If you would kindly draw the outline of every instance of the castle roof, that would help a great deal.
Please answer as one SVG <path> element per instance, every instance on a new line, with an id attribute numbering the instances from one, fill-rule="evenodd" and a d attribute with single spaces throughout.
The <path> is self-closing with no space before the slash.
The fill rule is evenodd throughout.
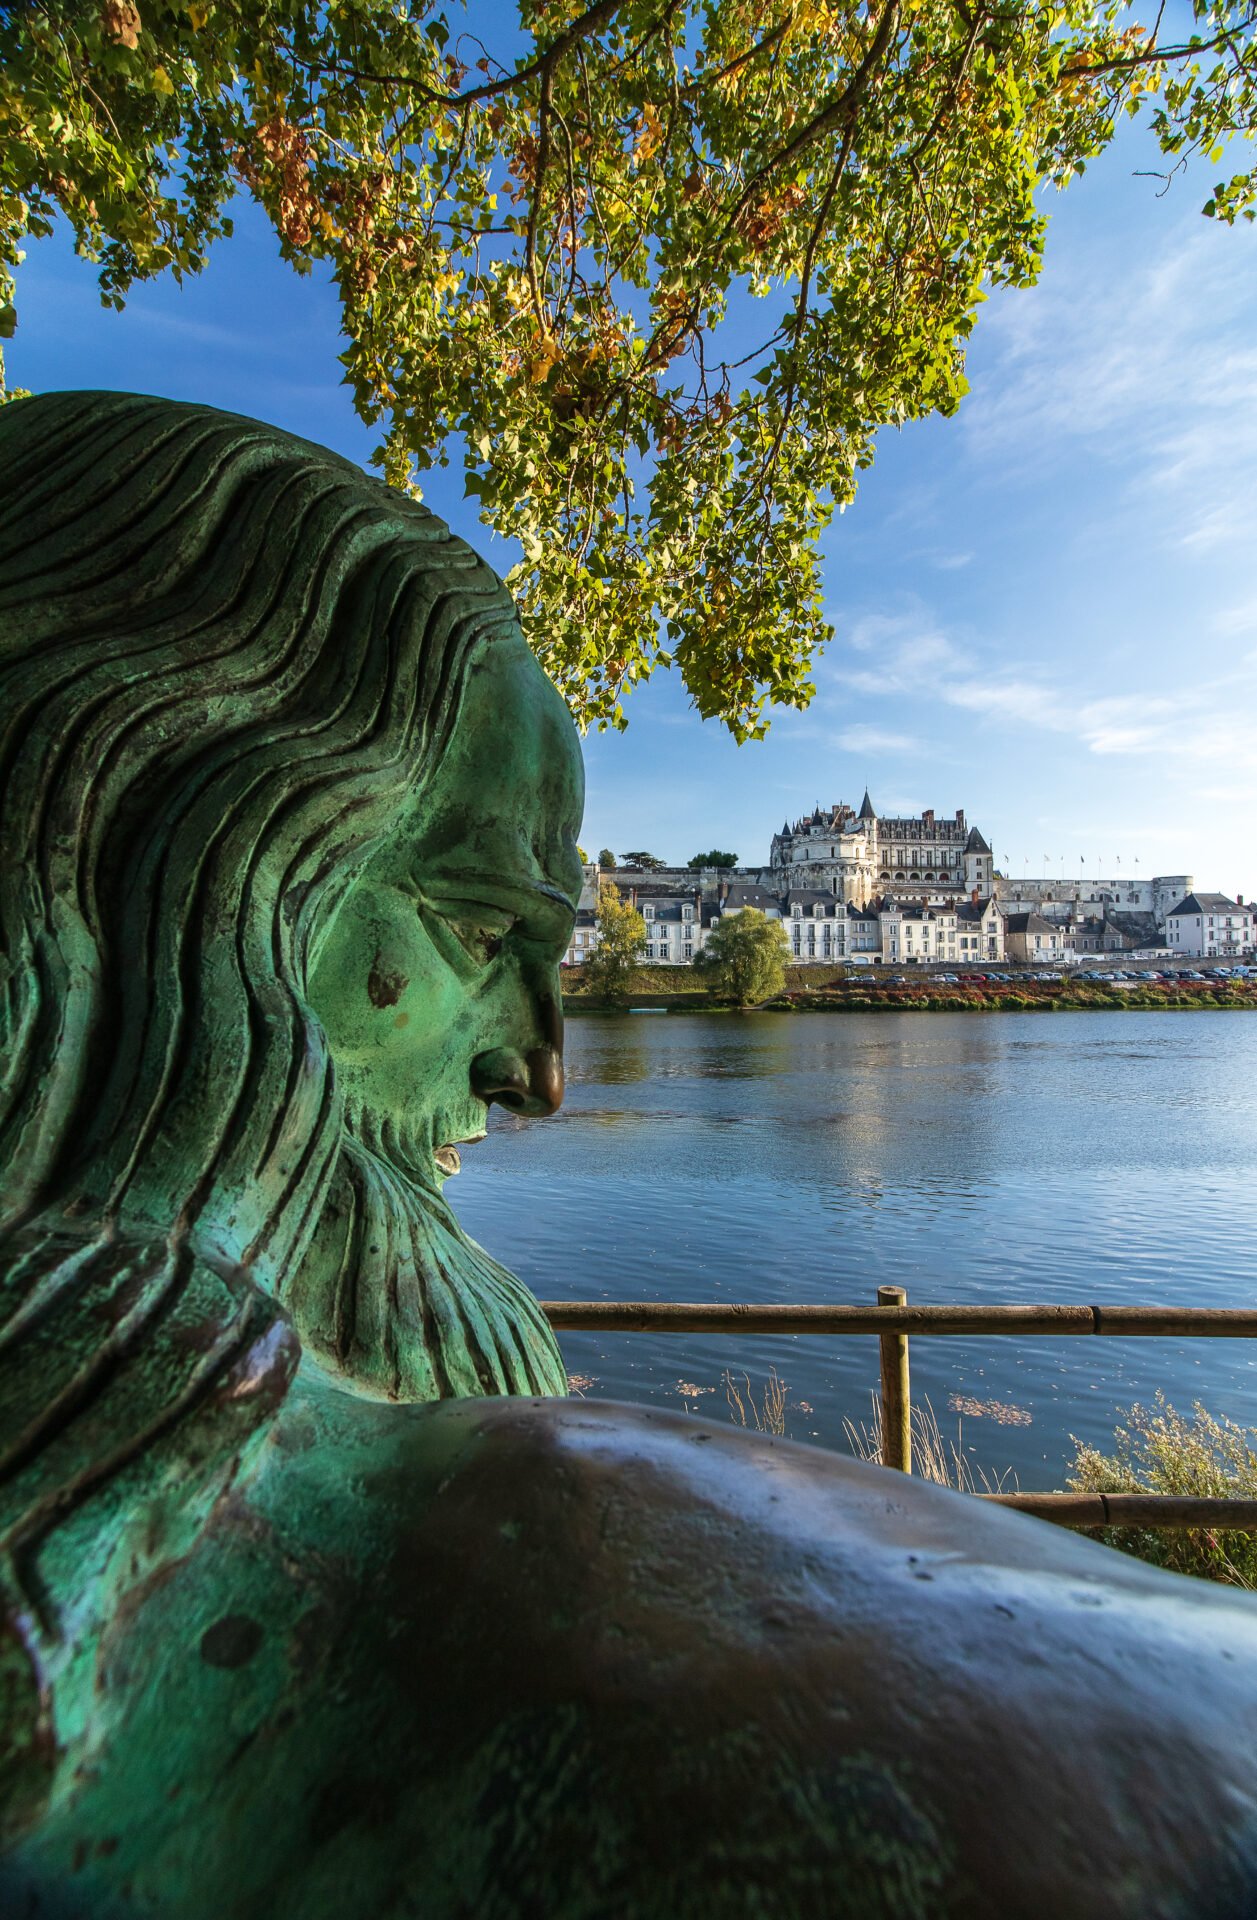
<path id="1" fill-rule="evenodd" d="M 970 830 L 965 847 L 965 853 L 991 854 L 991 849 L 976 826 Z"/>
<path id="2" fill-rule="evenodd" d="M 858 816 L 859 820 L 873 820 L 877 817 L 867 787 Z"/>

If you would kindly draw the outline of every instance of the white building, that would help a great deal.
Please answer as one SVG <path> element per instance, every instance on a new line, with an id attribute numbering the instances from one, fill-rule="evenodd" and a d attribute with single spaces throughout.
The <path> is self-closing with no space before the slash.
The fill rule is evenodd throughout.
<path id="1" fill-rule="evenodd" d="M 1193 957 L 1206 958 L 1238 957 L 1251 951 L 1253 946 L 1253 911 L 1240 900 L 1233 900 L 1222 894 L 1192 892 L 1178 902 L 1166 917 L 1166 944 L 1176 952 Z"/>
<path id="2" fill-rule="evenodd" d="M 1004 915 L 1004 928 L 1006 951 L 1011 960 L 1032 963 L 1059 960 L 1067 949 L 1067 929 L 1060 924 L 1049 920 L 1036 911 Z"/>
<path id="3" fill-rule="evenodd" d="M 991 895 L 936 908 L 919 901 L 905 902 L 890 900 L 883 902 L 879 913 L 881 956 L 884 965 L 946 965 L 961 968 L 1005 959 L 1004 922 Z"/>
<path id="4" fill-rule="evenodd" d="M 705 939 L 704 912 L 701 890 L 696 887 L 689 895 L 675 897 L 657 896 L 637 902 L 647 928 L 644 959 L 648 964 L 688 965 L 701 949 Z"/>

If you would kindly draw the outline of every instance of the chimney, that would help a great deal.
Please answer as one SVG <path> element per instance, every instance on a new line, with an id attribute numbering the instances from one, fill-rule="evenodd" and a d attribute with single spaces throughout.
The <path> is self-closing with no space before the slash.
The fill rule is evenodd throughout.
<path id="1" fill-rule="evenodd" d="M 722 880 L 719 884 L 719 900 L 722 905 L 727 899 L 730 889 L 728 881 Z"/>
<path id="2" fill-rule="evenodd" d="M 958 825 L 963 827 L 965 818 L 963 809 L 957 809 L 955 817 Z"/>
<path id="3" fill-rule="evenodd" d="M 1237 894 L 1237 905 L 1242 907 L 1244 904 L 1244 897 L 1242 893 Z"/>
<path id="4" fill-rule="evenodd" d="M 924 810 L 922 817 L 924 823 L 932 826 L 934 823 L 934 811 L 932 808 Z"/>
<path id="5" fill-rule="evenodd" d="M 971 904 L 975 906 L 978 904 L 979 898 L 979 891 L 976 887 L 972 890 L 971 897 Z"/>

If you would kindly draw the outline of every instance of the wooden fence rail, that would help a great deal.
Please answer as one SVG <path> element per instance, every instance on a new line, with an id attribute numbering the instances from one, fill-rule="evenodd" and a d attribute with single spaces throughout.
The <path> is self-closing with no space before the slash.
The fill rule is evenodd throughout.
<path id="1" fill-rule="evenodd" d="M 1257 1338 L 1257 1310 L 1085 1305 L 973 1306 L 910 1306 L 903 1288 L 879 1286 L 877 1306 L 666 1302 L 540 1302 L 555 1331 L 687 1332 L 816 1335 L 876 1335 L 880 1346 L 882 1427 L 885 1465 L 907 1472 L 912 1468 L 908 1335 L 1001 1335 Z M 1257 1499 L 1081 1493 L 1001 1493 L 976 1496 L 1076 1529 L 1127 1525 L 1159 1530 L 1222 1529 L 1257 1531 Z"/>
<path id="2" fill-rule="evenodd" d="M 1085 1305 L 953 1306 L 766 1305 L 750 1303 L 606 1302 L 542 1301 L 541 1306 L 554 1330 L 844 1335 L 897 1333 L 927 1335 L 1106 1335 L 1164 1337 L 1257 1337 L 1257 1310 Z"/>

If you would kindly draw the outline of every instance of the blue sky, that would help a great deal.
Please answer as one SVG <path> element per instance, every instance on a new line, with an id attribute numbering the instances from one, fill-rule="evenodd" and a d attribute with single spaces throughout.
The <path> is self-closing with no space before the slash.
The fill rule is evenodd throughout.
<path id="1" fill-rule="evenodd" d="M 779 712 L 766 741 L 738 748 L 718 725 L 698 721 L 676 679 L 662 675 L 630 700 L 628 733 L 588 738 L 585 847 L 647 848 L 673 860 L 716 845 L 758 862 L 781 819 L 870 790 L 881 812 L 965 809 L 1013 873 L 1065 872 L 1192 873 L 1201 886 L 1257 893 L 1257 230 L 1223 230 L 1198 216 L 1205 184 L 1177 181 L 1166 196 L 1133 169 L 1156 161 L 1137 129 L 1063 195 L 1051 195 L 1047 266 L 1036 289 L 994 297 L 983 310 L 969 357 L 970 396 L 958 416 L 885 435 L 856 502 L 825 536 L 827 605 L 837 637 L 818 667 L 816 699 L 804 714 Z M 284 267 L 263 225 L 247 213 L 197 282 L 139 287 L 121 316 L 100 308 L 91 270 L 57 237 L 32 248 L 19 276 L 20 329 L 7 354 L 11 382 L 36 388 L 97 386 L 167 393 L 262 416 L 365 461 L 373 443 L 339 384 L 337 307 L 331 290 Z M 430 476 L 429 503 L 505 570 L 513 556 L 490 543 L 454 471 Z"/>

